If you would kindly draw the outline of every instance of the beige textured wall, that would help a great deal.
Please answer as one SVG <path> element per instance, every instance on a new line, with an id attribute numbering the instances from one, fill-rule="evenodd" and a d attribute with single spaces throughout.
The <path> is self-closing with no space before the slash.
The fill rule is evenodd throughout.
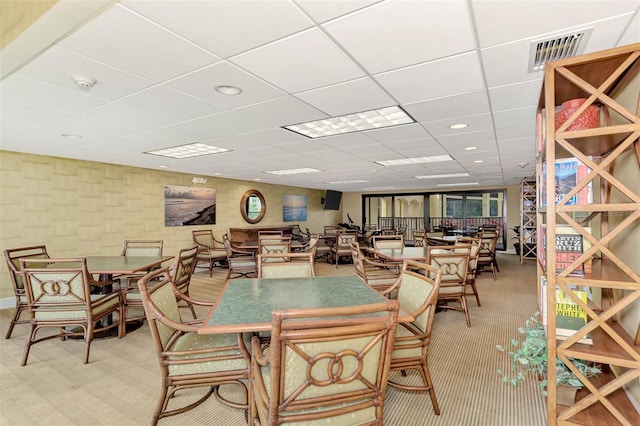
<path id="1" fill-rule="evenodd" d="M 196 186 L 191 181 L 193 175 L 160 170 L 145 169 L 4 151 L 0 151 L 0 250 L 45 243 L 51 256 L 66 257 L 89 255 L 120 255 L 124 239 L 140 239 L 151 238 L 164 240 L 165 254 L 174 255 L 179 248 L 192 246 L 191 229 L 211 229 L 218 238 L 232 227 L 254 227 L 285 224 L 282 220 L 282 195 L 307 195 L 308 221 L 299 223 L 302 229 L 309 227 L 312 232 L 322 232 L 323 226 L 342 222 L 341 211 L 323 211 L 320 201 L 326 191 L 210 177 L 204 186 L 217 189 L 217 216 L 215 225 L 199 226 L 165 227 L 163 188 L 165 184 Z M 240 199 L 247 189 L 257 189 L 265 196 L 267 207 L 265 218 L 257 225 L 246 224 L 240 214 Z M 0 299 L 14 296 L 5 265 L 0 270 Z"/>

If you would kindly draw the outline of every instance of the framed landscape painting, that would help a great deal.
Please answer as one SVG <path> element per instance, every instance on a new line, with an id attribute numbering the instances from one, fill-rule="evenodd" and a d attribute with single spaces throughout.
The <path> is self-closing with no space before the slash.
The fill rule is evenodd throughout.
<path id="1" fill-rule="evenodd" d="M 210 188 L 194 187 L 174 185 L 164 185 L 164 192 L 165 226 L 207 225 L 216 223 L 216 189 Z"/>
<path id="2" fill-rule="evenodd" d="M 283 198 L 283 222 L 290 222 L 307 221 L 307 207 L 306 196 L 284 195 Z"/>

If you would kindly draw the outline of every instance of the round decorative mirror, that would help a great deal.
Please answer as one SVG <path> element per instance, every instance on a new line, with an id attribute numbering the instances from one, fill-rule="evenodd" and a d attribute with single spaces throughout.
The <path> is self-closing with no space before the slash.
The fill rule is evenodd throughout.
<path id="1" fill-rule="evenodd" d="M 251 224 L 259 223 L 264 217 L 266 210 L 266 203 L 262 194 L 256 190 L 247 190 L 243 196 L 240 205 L 240 211 L 245 221 Z"/>

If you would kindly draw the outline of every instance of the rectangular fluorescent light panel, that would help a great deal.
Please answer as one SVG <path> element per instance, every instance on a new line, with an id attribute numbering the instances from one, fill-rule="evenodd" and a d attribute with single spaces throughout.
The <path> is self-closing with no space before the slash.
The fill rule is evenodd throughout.
<path id="1" fill-rule="evenodd" d="M 267 171 L 263 172 L 266 173 L 276 175 L 289 175 L 294 174 L 311 173 L 320 172 L 321 170 L 310 168 L 301 168 L 299 169 L 293 169 L 274 171 Z"/>
<path id="2" fill-rule="evenodd" d="M 469 182 L 465 183 L 449 183 L 437 184 L 435 185 L 439 187 L 456 186 L 468 186 L 477 185 L 480 183 L 476 182 Z"/>
<path id="3" fill-rule="evenodd" d="M 220 153 L 232 151 L 229 149 L 216 147 L 200 143 L 193 143 L 174 147 L 151 151 L 145 152 L 146 154 L 150 154 L 173 158 L 181 159 Z"/>
<path id="4" fill-rule="evenodd" d="M 387 127 L 415 123 L 415 120 L 410 116 L 398 105 L 389 107 L 318 120 L 315 121 L 285 126 L 283 128 L 310 138 L 315 138 Z"/>
<path id="5" fill-rule="evenodd" d="M 445 174 L 431 175 L 415 176 L 416 179 L 432 179 L 445 178 L 462 177 L 466 177 L 470 175 L 467 173 L 453 173 L 451 174 Z"/>
<path id="6" fill-rule="evenodd" d="M 324 182 L 327 184 L 350 184 L 363 183 L 367 183 L 370 181 L 362 180 L 344 180 L 346 181 L 342 181 Z"/>
<path id="7" fill-rule="evenodd" d="M 375 191 L 390 190 L 397 189 L 394 187 L 391 186 L 387 187 L 377 187 L 363 188 L 363 191 Z"/>
<path id="8" fill-rule="evenodd" d="M 424 157 L 409 158 L 397 159 L 393 160 L 375 161 L 375 163 L 385 166 L 387 166 L 413 164 L 427 163 L 445 161 L 452 161 L 453 159 L 448 155 L 440 155 L 436 156 Z"/>

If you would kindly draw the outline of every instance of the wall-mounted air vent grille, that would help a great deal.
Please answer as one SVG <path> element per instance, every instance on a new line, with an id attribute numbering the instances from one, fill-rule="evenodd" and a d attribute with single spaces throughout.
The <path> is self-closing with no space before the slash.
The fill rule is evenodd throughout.
<path id="1" fill-rule="evenodd" d="M 590 35 L 593 29 L 582 30 L 582 31 L 549 39 L 533 42 L 530 47 L 529 72 L 539 71 L 544 69 L 545 63 L 579 55 L 583 53 Z"/>

